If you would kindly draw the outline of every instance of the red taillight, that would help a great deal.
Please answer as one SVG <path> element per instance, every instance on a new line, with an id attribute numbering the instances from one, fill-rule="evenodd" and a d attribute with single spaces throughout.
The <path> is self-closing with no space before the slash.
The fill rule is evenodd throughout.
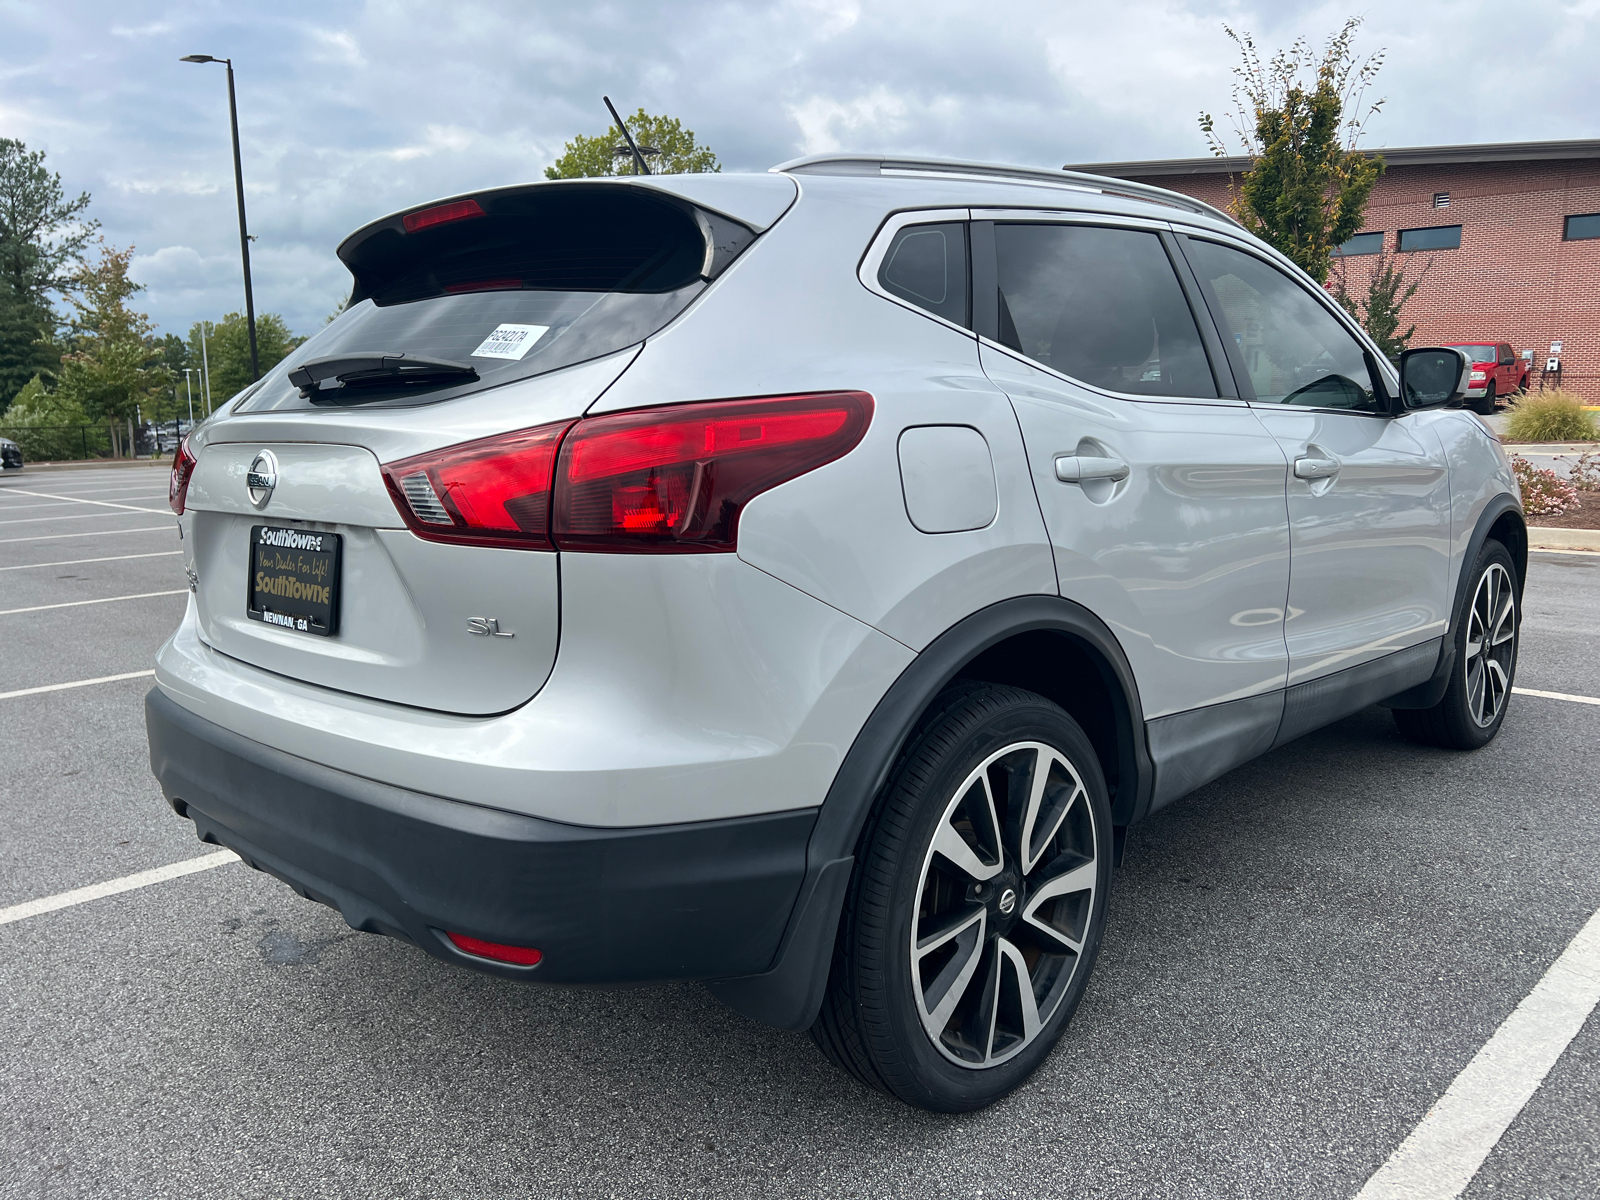
<path id="1" fill-rule="evenodd" d="M 467 199 L 435 206 L 404 215 L 402 219 L 404 227 L 408 233 L 437 225 L 485 215 L 484 211 L 476 200 Z"/>
<path id="2" fill-rule="evenodd" d="M 542 959 L 542 952 L 534 948 L 520 947 L 489 942 L 461 934 L 451 932 L 446 935 L 457 948 L 468 954 L 497 961 L 526 966 L 537 965 Z"/>
<path id="3" fill-rule="evenodd" d="M 176 514 L 182 515 L 185 509 L 187 489 L 197 460 L 189 449 L 189 438 L 186 434 L 179 442 L 174 458 L 169 484 L 169 505 Z"/>
<path id="4" fill-rule="evenodd" d="M 560 439 L 573 422 L 567 421 L 470 442 L 386 464 L 382 470 L 401 514 L 413 532 L 428 540 L 550 550 L 549 523 L 552 472 Z"/>
<path id="5" fill-rule="evenodd" d="M 611 552 L 729 552 L 736 549 L 738 520 L 743 507 L 757 495 L 845 455 L 862 440 L 872 416 L 873 398 L 858 391 L 714 402 L 614 414 L 580 421 L 560 447 L 551 537 L 559 549 Z"/>
<path id="6" fill-rule="evenodd" d="M 731 552 L 736 549 L 738 521 L 744 506 L 758 494 L 843 456 L 861 442 L 873 414 L 873 398 L 858 391 L 713 402 L 613 414 L 499 435 L 386 464 L 382 469 L 398 509 L 413 532 L 429 540 L 532 549 L 586 550 L 619 553 Z"/>

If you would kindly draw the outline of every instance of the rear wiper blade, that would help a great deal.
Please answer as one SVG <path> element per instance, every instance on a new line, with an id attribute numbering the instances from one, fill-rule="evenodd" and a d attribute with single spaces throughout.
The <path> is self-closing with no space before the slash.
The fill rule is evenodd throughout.
<path id="1" fill-rule="evenodd" d="M 324 380 L 334 379 L 342 386 L 370 384 L 406 384 L 428 382 L 465 382 L 478 378 L 476 369 L 471 364 L 397 352 L 378 352 L 374 351 L 332 355 L 308 360 L 288 373 L 289 382 L 297 386 L 303 398 L 312 398 Z"/>

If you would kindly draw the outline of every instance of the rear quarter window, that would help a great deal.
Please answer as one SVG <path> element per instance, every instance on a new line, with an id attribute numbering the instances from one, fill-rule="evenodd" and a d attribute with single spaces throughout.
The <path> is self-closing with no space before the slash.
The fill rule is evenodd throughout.
<path id="1" fill-rule="evenodd" d="M 878 276 L 879 284 L 889 293 L 955 324 L 965 326 L 969 323 L 966 226 L 963 221 L 912 225 L 897 231 L 885 255 Z"/>

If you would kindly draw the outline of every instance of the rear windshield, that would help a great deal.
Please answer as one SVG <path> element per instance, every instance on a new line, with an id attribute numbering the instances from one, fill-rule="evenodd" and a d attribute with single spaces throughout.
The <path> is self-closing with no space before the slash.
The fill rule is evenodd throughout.
<path id="1" fill-rule="evenodd" d="M 481 214 L 407 231 L 399 217 L 353 237 L 339 251 L 355 277 L 352 304 L 278 366 L 238 411 L 429 403 L 593 359 L 638 343 L 670 322 L 703 290 L 708 235 L 692 209 L 644 191 L 622 188 L 559 187 L 477 198 Z M 317 382 L 308 395 L 289 375 L 319 359 L 358 356 L 404 356 L 405 376 L 362 370 L 358 364 Z M 442 363 L 432 374 L 408 371 L 419 359 Z"/>

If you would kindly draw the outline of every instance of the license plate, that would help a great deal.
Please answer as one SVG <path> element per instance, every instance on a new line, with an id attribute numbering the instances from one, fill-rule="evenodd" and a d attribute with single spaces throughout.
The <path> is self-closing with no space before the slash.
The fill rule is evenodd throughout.
<path id="1" fill-rule="evenodd" d="M 337 633 L 342 536 L 285 527 L 253 526 L 250 537 L 250 571 L 247 615 L 252 619 L 286 629 L 323 636 Z"/>

